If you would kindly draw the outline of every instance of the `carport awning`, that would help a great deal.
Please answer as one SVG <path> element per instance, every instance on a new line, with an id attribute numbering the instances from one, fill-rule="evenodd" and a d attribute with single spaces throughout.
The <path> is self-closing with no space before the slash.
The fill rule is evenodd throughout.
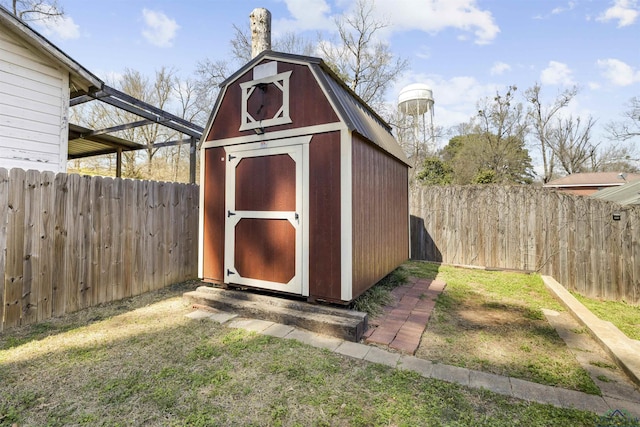
<path id="1" fill-rule="evenodd" d="M 126 151 L 139 150 L 145 148 L 144 145 L 107 134 L 92 134 L 93 130 L 69 123 L 68 159 L 74 159 L 92 156 L 116 153 L 119 151 Z"/>
<path id="2" fill-rule="evenodd" d="M 71 159 L 118 152 L 145 149 L 146 145 L 137 143 L 109 135 L 115 132 L 155 124 L 159 125 L 185 135 L 197 142 L 202 136 L 203 128 L 182 118 L 133 97 L 107 85 L 102 84 L 100 89 L 94 92 L 76 91 L 70 94 L 70 106 L 75 106 L 88 102 L 98 100 L 119 109 L 138 116 L 140 120 L 120 124 L 104 129 L 91 129 L 73 124 L 69 124 L 69 135 L 68 158 Z M 182 139 L 158 143 L 154 143 L 152 147 L 157 148 L 182 144 L 191 141 Z"/>
<path id="3" fill-rule="evenodd" d="M 174 131 L 179 135 L 188 135 L 188 140 L 180 137 L 176 140 L 151 144 L 154 149 L 185 144 L 191 145 L 190 160 L 190 182 L 195 183 L 196 143 L 201 139 L 203 128 L 182 118 L 133 97 L 127 94 L 102 83 L 98 90 L 88 92 L 81 90 L 70 92 L 70 107 L 97 100 L 116 108 L 138 116 L 139 120 L 118 124 L 102 129 L 91 129 L 69 123 L 68 151 L 68 159 L 72 159 L 107 154 L 116 153 L 118 157 L 116 165 L 116 176 L 121 177 L 122 152 L 149 148 L 147 145 L 134 142 L 110 135 L 115 132 L 156 124 Z"/>

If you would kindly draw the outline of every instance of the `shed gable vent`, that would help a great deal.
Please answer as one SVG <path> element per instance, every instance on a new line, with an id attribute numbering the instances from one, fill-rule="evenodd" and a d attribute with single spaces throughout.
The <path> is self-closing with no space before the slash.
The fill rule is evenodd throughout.
<path id="1" fill-rule="evenodd" d="M 290 82 L 291 70 L 283 73 L 270 75 L 240 84 L 242 94 L 240 131 L 255 129 L 262 130 L 266 127 L 284 124 L 292 123 L 289 106 Z M 266 67 L 257 72 L 258 76 L 273 72 L 273 64 L 278 64 L 273 62 L 262 65 Z M 256 77 L 256 67 L 253 72 Z"/>
<path id="2" fill-rule="evenodd" d="M 277 67 L 278 63 L 276 61 L 272 61 L 267 63 L 259 65 L 253 68 L 253 80 L 257 80 L 273 76 L 277 74 Z"/>

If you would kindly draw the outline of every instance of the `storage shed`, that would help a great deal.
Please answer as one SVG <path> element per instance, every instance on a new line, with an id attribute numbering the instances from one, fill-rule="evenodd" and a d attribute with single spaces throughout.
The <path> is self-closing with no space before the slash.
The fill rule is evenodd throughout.
<path id="1" fill-rule="evenodd" d="M 409 258 L 408 163 L 405 155 L 393 136 L 389 125 L 342 82 L 321 59 L 267 51 L 261 53 L 221 84 L 221 90 L 206 127 L 201 145 L 201 203 L 199 276 L 205 281 L 265 289 L 331 302 L 349 303 Z"/>

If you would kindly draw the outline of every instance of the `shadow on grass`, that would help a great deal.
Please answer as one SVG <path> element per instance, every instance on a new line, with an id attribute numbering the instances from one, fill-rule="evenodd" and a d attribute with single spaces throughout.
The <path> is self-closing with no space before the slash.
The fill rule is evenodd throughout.
<path id="1" fill-rule="evenodd" d="M 528 403 L 483 391 L 423 378 L 413 373 L 343 357 L 290 340 L 283 340 L 219 326 L 207 320 L 191 321 L 179 315 L 162 325 L 171 311 L 160 303 L 165 311 L 144 307 L 139 318 L 129 319 L 122 315 L 85 328 L 114 333 L 143 323 L 152 329 L 103 342 L 84 339 L 80 344 L 64 347 L 23 361 L 10 361 L 15 349 L 2 352 L 0 395 L 0 425 L 117 425 L 483 425 L 500 426 L 521 425 L 592 425 L 593 415 L 584 412 Z M 62 334 L 53 338 L 63 344 L 69 337 Z"/>
<path id="2" fill-rule="evenodd" d="M 53 318 L 34 324 L 15 327 L 0 332 L 0 350 L 6 350 L 48 337 L 63 333 L 111 318 L 161 300 L 180 295 L 185 292 L 195 289 L 202 282 L 195 280 L 191 280 L 171 285 L 162 289 L 131 297 L 83 309 L 73 313 L 69 313 L 57 318 Z"/>
<path id="3" fill-rule="evenodd" d="M 520 303 L 510 292 L 508 297 L 483 290 L 484 285 L 473 286 L 473 273 L 465 272 L 464 280 L 454 280 L 438 298 L 422 342 L 416 355 L 426 359 L 496 374 L 510 376 L 543 384 L 577 390 L 596 395 L 602 393 L 585 370 L 579 365 L 556 331 L 546 320 L 537 303 L 533 303 L 525 298 Z M 491 280 L 490 276 L 483 272 L 483 280 Z M 492 285 L 485 283 L 489 290 Z"/>

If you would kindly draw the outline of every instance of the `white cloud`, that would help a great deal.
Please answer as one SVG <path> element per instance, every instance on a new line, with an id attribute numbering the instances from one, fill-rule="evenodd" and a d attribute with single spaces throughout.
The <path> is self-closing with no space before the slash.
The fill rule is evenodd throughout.
<path id="1" fill-rule="evenodd" d="M 566 64 L 555 61 L 550 61 L 548 67 L 544 69 L 541 73 L 540 78 L 542 84 L 555 85 L 571 85 L 575 84 L 572 75 L 572 71 Z"/>
<path id="2" fill-rule="evenodd" d="M 177 31 L 180 27 L 175 20 L 168 17 L 162 12 L 153 11 L 146 8 L 142 10 L 145 27 L 142 32 L 143 35 L 148 42 L 159 47 L 171 47 L 173 44 L 173 40 L 176 36 Z"/>
<path id="3" fill-rule="evenodd" d="M 436 33 L 451 27 L 473 35 L 477 44 L 488 44 L 501 32 L 490 11 L 480 9 L 476 4 L 476 0 L 397 0 L 392 2 L 390 1 L 380 2 L 376 4 L 382 17 L 387 16 L 391 20 L 392 30 L 397 31 L 417 30 L 432 33 Z"/>
<path id="4" fill-rule="evenodd" d="M 393 32 L 417 30 L 429 33 L 436 33 L 449 28 L 457 29 L 465 33 L 461 39 L 468 39 L 467 34 L 473 37 L 476 44 L 488 44 L 497 36 L 500 30 L 489 10 L 482 10 L 476 4 L 478 0 L 398 0 L 375 2 L 374 19 L 381 22 L 388 22 L 389 26 L 377 35 L 387 35 Z M 284 28 L 288 31 L 299 30 L 335 30 L 331 9 L 326 0 L 284 0 L 293 19 L 280 19 L 274 22 L 274 28 Z M 348 15 L 356 2 L 351 1 L 347 2 L 337 1 L 335 5 L 348 7 L 343 12 Z"/>
<path id="5" fill-rule="evenodd" d="M 613 20 L 618 20 L 618 28 L 632 25 L 640 15 L 640 9 L 637 0 L 615 0 L 612 6 L 606 10 L 597 17 L 597 21 L 607 22 Z"/>
<path id="6" fill-rule="evenodd" d="M 431 56 L 431 49 L 427 46 L 422 46 L 418 47 L 415 54 L 417 58 L 424 59 L 429 59 Z"/>
<path id="7" fill-rule="evenodd" d="M 554 8 L 551 12 L 551 14 L 560 14 L 564 12 L 569 11 L 574 9 L 576 5 L 576 1 L 569 1 L 565 7 L 561 6 Z"/>
<path id="8" fill-rule="evenodd" d="M 34 21 L 34 23 L 43 34 L 48 37 L 56 37 L 63 40 L 80 38 L 80 31 L 79 27 L 70 16 L 57 16 L 43 21 Z M 45 13 L 52 8 L 50 5 L 44 4 L 38 7 Z"/>
<path id="9" fill-rule="evenodd" d="M 499 61 L 494 63 L 490 71 L 491 76 L 492 75 L 501 75 L 505 72 L 511 70 L 511 66 L 509 64 L 502 62 Z"/>
<path id="10" fill-rule="evenodd" d="M 294 0 L 284 0 L 287 6 L 288 11 L 292 15 L 292 19 L 279 19 L 275 20 L 272 26 L 275 29 L 283 29 L 283 32 L 314 30 L 326 30 L 333 29 L 335 25 L 332 19 L 329 15 L 332 10 L 325 0 L 308 0 L 304 1 Z"/>
<path id="11" fill-rule="evenodd" d="M 640 70 L 634 70 L 631 66 L 620 60 L 609 58 L 610 59 L 598 60 L 597 64 L 603 71 L 603 75 L 613 84 L 617 86 L 627 86 L 640 81 Z"/>

